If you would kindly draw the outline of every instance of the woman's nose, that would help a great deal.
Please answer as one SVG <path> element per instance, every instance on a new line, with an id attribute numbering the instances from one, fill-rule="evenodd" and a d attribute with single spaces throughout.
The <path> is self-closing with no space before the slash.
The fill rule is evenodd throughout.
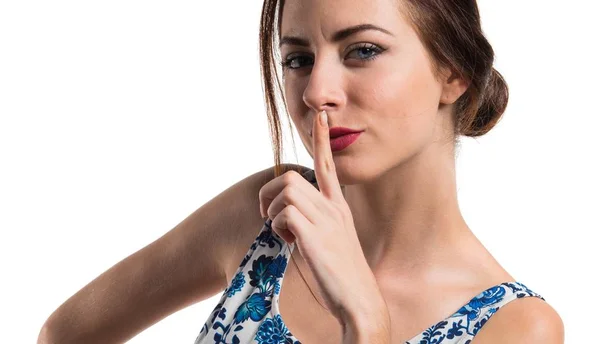
<path id="1" fill-rule="evenodd" d="M 328 57 L 324 56 L 319 59 L 315 59 L 310 73 L 309 80 L 303 94 L 303 100 L 308 107 L 313 109 L 317 113 L 323 110 L 327 110 L 342 106 L 344 101 L 345 94 L 344 90 L 343 71 L 343 65 L 334 59 L 336 58 L 331 56 Z"/>

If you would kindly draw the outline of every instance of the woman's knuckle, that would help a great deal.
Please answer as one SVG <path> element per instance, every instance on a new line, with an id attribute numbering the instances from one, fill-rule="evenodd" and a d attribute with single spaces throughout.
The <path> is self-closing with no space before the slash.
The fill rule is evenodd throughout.
<path id="1" fill-rule="evenodd" d="M 291 201 L 296 193 L 295 187 L 291 186 L 286 186 L 282 191 L 282 196 L 285 201 Z"/>
<path id="2" fill-rule="evenodd" d="M 284 173 L 283 178 L 283 180 L 285 184 L 289 184 L 293 183 L 296 179 L 298 173 L 292 170 Z"/>

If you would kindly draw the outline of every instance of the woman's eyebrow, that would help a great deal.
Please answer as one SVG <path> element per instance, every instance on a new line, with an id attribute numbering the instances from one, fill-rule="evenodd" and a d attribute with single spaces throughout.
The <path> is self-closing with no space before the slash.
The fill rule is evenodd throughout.
<path id="1" fill-rule="evenodd" d="M 374 30 L 378 31 L 383 32 L 389 35 L 394 36 L 391 32 L 385 29 L 372 24 L 365 23 L 349 27 L 338 31 L 333 34 L 330 40 L 333 42 L 338 42 L 347 38 L 350 36 L 362 31 L 370 30 Z M 298 37 L 294 36 L 285 36 L 280 39 L 279 47 L 285 44 L 301 46 L 306 47 L 310 47 L 308 40 Z"/>

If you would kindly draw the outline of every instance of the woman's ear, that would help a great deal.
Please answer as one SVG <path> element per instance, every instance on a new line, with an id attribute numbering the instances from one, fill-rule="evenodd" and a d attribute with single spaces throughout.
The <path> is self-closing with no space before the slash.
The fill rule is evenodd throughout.
<path id="1" fill-rule="evenodd" d="M 456 73 L 445 69 L 442 88 L 442 92 L 440 100 L 441 103 L 450 105 L 454 103 L 467 89 L 470 83 L 467 82 Z"/>

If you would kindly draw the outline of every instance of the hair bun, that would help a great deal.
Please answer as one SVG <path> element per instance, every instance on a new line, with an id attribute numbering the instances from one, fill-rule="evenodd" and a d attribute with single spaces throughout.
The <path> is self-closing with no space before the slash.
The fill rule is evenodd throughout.
<path id="1" fill-rule="evenodd" d="M 503 77 L 493 66 L 478 100 L 478 106 L 475 115 L 471 121 L 465 122 L 462 128 L 460 128 L 460 134 L 471 137 L 483 135 L 492 129 L 501 118 L 507 107 L 509 96 L 509 92 L 508 87 Z"/>

